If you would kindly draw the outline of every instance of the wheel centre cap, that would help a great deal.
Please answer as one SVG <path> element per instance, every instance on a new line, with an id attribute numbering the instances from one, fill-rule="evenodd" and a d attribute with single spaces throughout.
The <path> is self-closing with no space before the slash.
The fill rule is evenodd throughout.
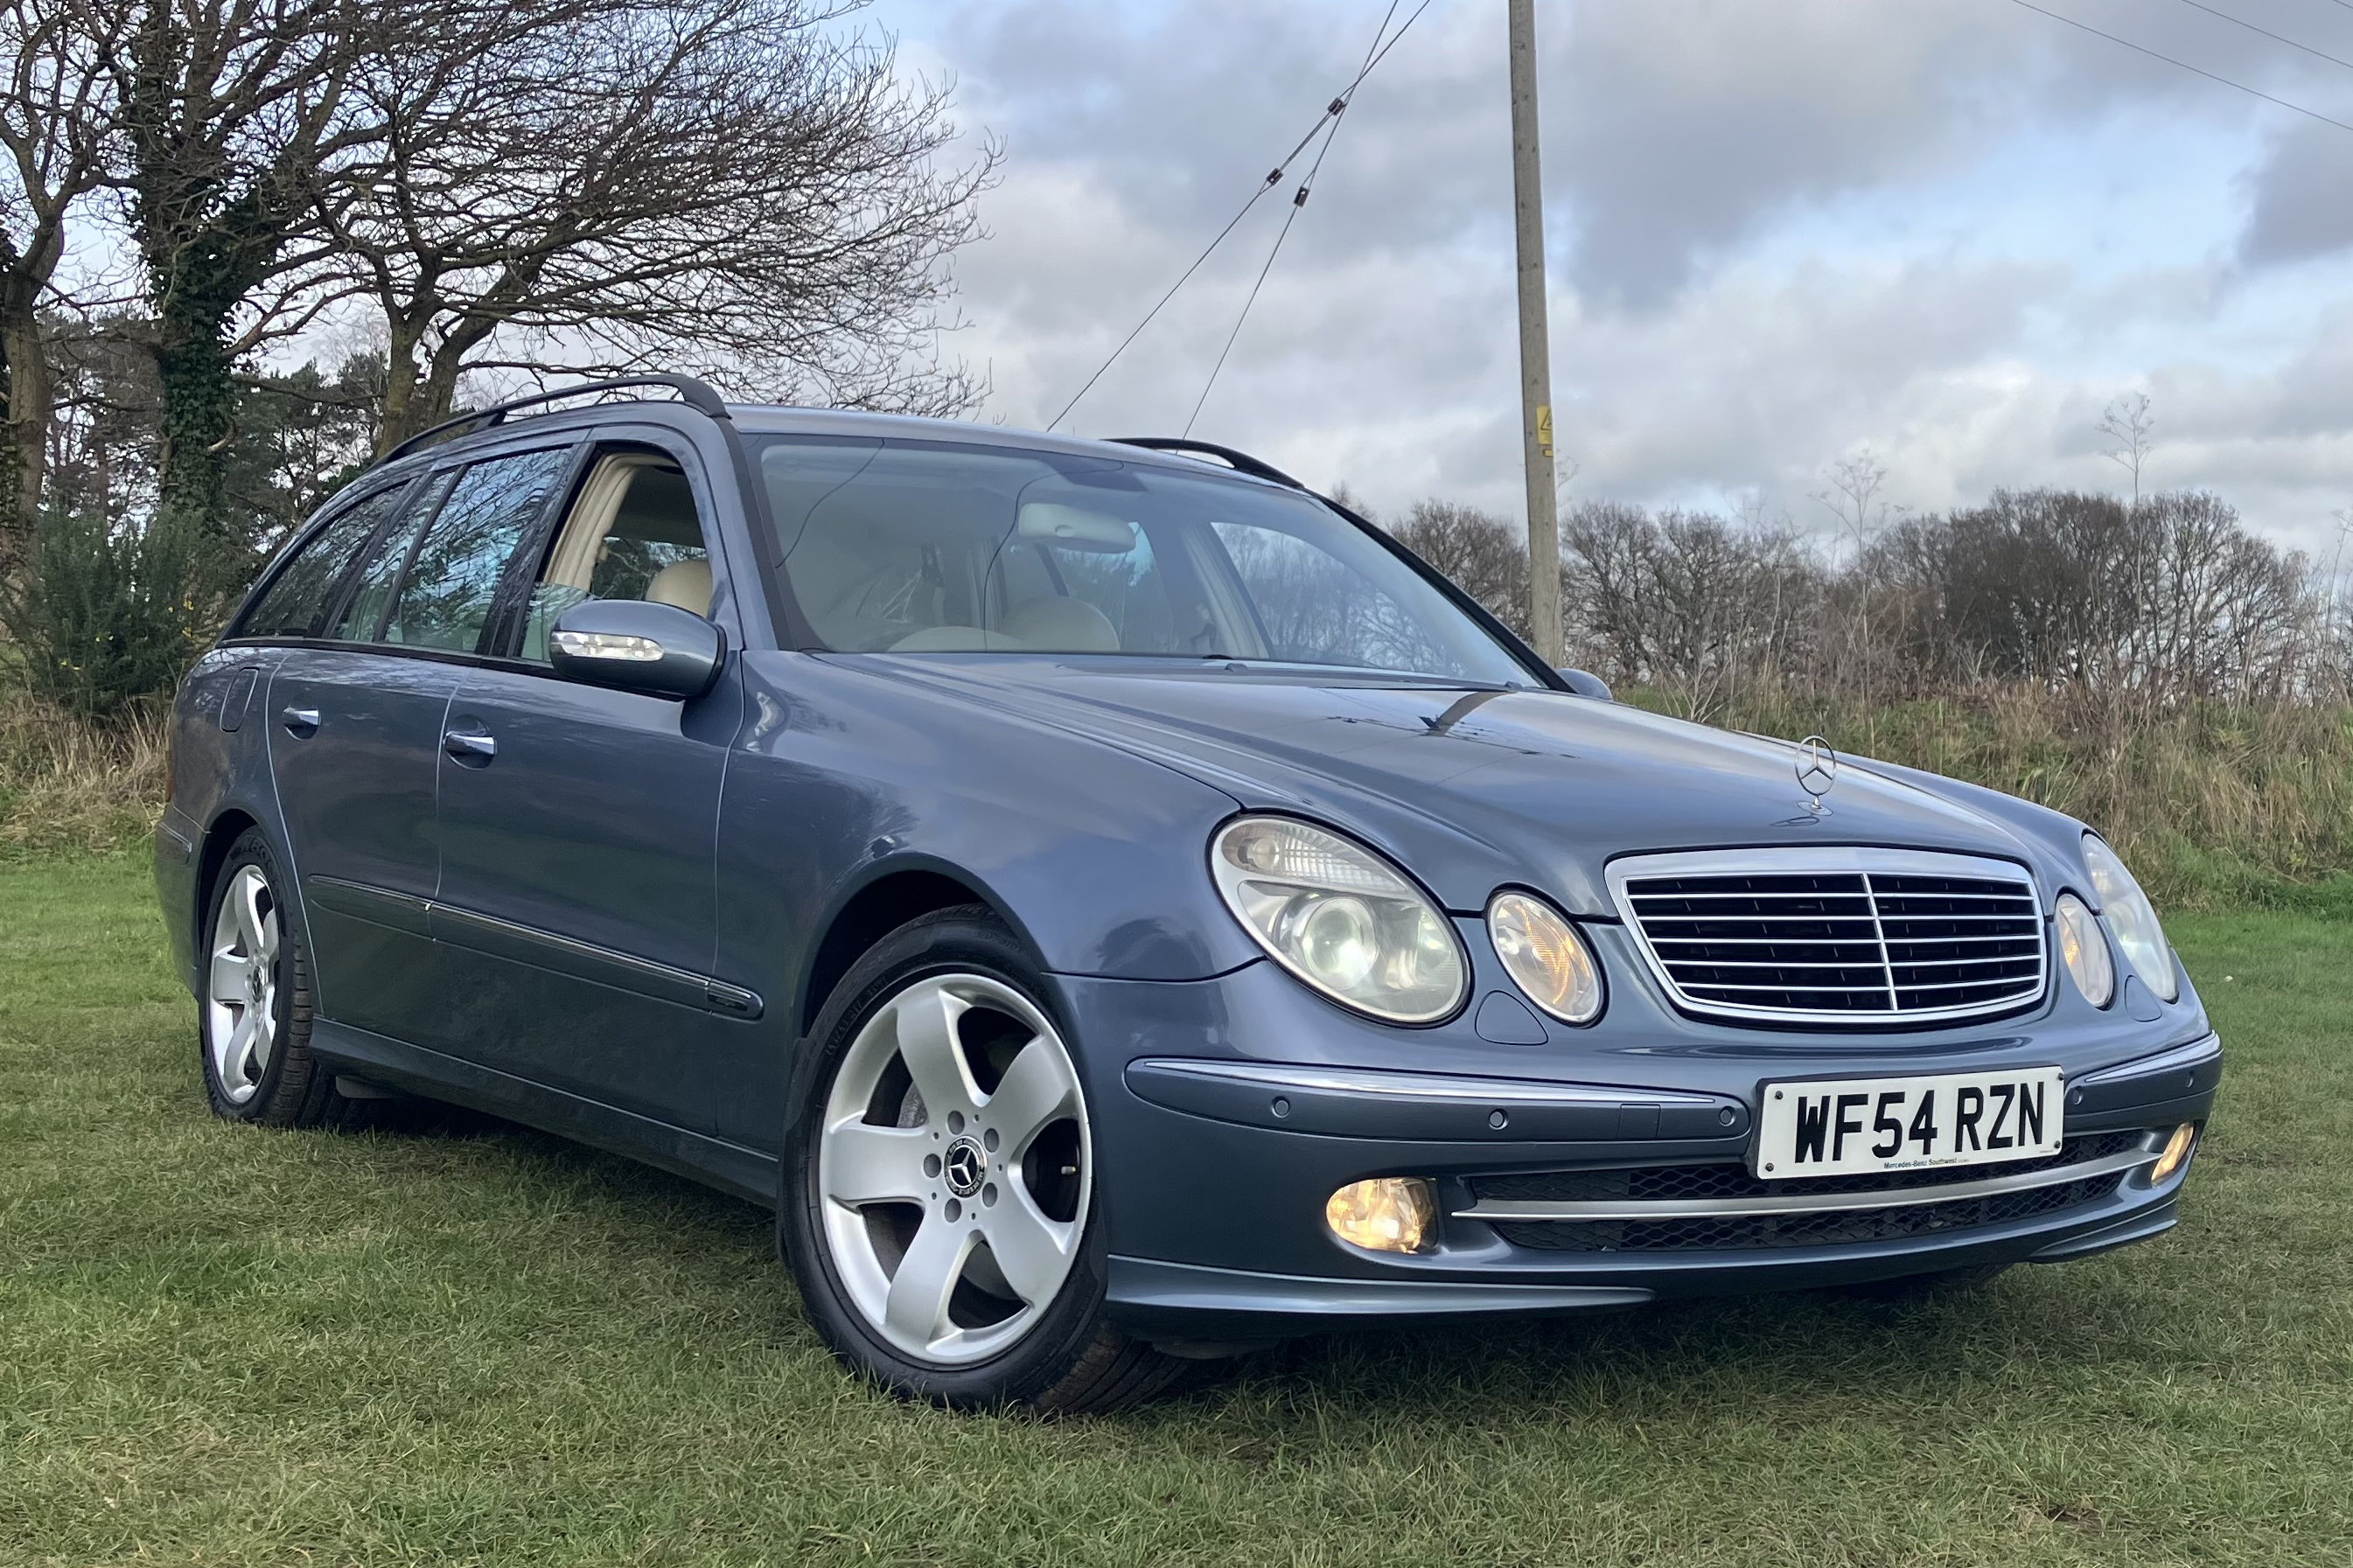
<path id="1" fill-rule="evenodd" d="M 957 1137 L 947 1148 L 943 1162 L 944 1181 L 950 1191 L 958 1197 L 969 1197 L 982 1187 L 987 1169 L 987 1155 L 981 1144 L 971 1137 Z"/>

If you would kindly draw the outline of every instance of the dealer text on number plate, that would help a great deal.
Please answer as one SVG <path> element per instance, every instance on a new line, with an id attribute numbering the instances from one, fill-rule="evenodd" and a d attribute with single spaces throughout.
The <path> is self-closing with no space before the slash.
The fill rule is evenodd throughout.
<path id="1" fill-rule="evenodd" d="M 1767 1180 L 1869 1173 L 2007 1162 L 2055 1154 L 2063 1142 L 2063 1092 L 2061 1069 L 2054 1067 L 1944 1075 L 1765 1084 L 1755 1171 Z"/>

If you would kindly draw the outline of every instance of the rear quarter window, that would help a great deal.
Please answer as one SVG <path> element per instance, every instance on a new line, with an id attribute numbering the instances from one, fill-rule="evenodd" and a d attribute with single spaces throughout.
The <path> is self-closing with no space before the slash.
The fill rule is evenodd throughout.
<path id="1" fill-rule="evenodd" d="M 236 636 L 249 638 L 303 638 L 321 635 L 321 622 L 354 561 L 396 506 L 406 488 L 397 485 L 365 498 L 340 512 L 301 544 L 240 620 Z"/>

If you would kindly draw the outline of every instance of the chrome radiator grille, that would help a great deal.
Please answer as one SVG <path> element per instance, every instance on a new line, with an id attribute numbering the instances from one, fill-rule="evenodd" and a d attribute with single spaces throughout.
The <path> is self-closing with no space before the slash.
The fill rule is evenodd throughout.
<path id="1" fill-rule="evenodd" d="M 2041 998 L 2047 982 L 2047 946 L 2039 899 L 2028 872 L 2006 862 L 1945 854 L 1846 849 L 1799 849 L 1646 857 L 1613 863 L 1609 881 L 1622 915 L 1655 973 L 1679 1005 L 1694 1013 L 1754 1022 L 1908 1025 L 1964 1019 L 2015 1010 Z"/>

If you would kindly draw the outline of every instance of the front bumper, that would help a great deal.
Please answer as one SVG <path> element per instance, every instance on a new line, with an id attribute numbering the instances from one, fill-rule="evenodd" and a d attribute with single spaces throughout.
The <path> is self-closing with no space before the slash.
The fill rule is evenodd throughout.
<path id="1" fill-rule="evenodd" d="M 2220 1076 L 2221 1047 L 2200 1016 L 2122 1032 L 2119 1018 L 2009 1020 L 1986 1037 L 1855 1041 L 1695 1027 L 1641 1049 L 1556 1037 L 1554 1051 L 1515 1048 L 1515 1058 L 1414 1041 L 1414 1060 L 1361 1066 L 1379 1043 L 1264 965 L 1193 986 L 1072 982 L 1069 997 L 1082 1041 L 1124 1039 L 1115 1082 L 1090 1070 L 1096 1158 L 1110 1245 L 1109 1310 L 1130 1331 L 1153 1339 L 1251 1340 L 1340 1323 L 1620 1308 L 1673 1297 L 1820 1287 L 1994 1263 L 2061 1260 L 2140 1240 L 2171 1227 L 2187 1164 L 2160 1184 L 2147 1179 L 2167 1132 L 2209 1118 Z M 2027 1060 L 2055 1061 L 2066 1071 L 2069 1163 L 2038 1173 L 1990 1164 L 1946 1174 L 1997 1190 L 1962 1202 L 1925 1184 L 1915 1204 L 1869 1193 L 1823 1219 L 1743 1221 L 1732 1237 L 1614 1220 L 1615 1230 L 1504 1213 L 1479 1188 L 1506 1176 L 1524 1193 L 1555 1173 L 1746 1167 L 1757 1086 L 1768 1078 L 1934 1072 Z M 1435 1186 L 1440 1215 L 1435 1247 L 1414 1256 L 1377 1254 L 1342 1244 L 1324 1225 L 1324 1200 L 1345 1184 L 1376 1175 L 1423 1175 Z M 1464 1062 L 1470 1070 L 1430 1072 L 1431 1061 Z"/>

